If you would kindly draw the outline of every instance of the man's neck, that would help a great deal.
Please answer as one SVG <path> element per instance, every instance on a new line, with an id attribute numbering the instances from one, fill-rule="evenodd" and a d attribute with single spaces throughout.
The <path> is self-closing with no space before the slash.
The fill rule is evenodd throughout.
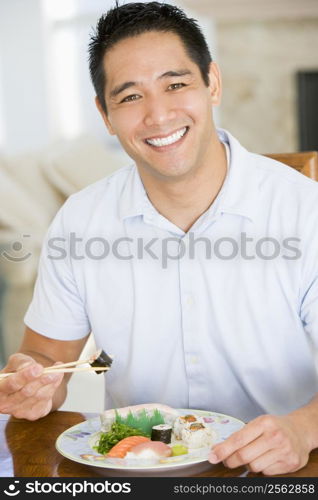
<path id="1" fill-rule="evenodd" d="M 221 142 L 217 141 L 214 148 L 213 161 L 207 168 L 199 169 L 192 174 L 176 181 L 172 182 L 161 182 L 157 179 L 153 183 L 153 179 L 142 172 L 140 174 L 149 199 L 158 212 L 174 224 L 185 232 L 189 230 L 200 216 L 207 211 L 216 198 L 222 186 L 226 176 L 227 166 L 227 161 L 225 147 Z"/>

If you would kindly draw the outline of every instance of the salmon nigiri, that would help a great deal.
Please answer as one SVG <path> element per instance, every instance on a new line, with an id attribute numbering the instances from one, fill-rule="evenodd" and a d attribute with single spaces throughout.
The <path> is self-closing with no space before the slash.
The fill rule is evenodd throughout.
<path id="1" fill-rule="evenodd" d="M 132 447 L 129 451 L 129 455 L 132 459 L 133 456 L 137 458 L 159 458 L 168 457 L 172 455 L 172 451 L 170 447 L 166 444 L 162 442 L 158 441 L 149 441 L 147 442 L 143 442 L 136 445 Z"/>
<path id="2" fill-rule="evenodd" d="M 131 448 L 137 445 L 150 440 L 149 438 L 143 436 L 139 436 L 137 435 L 135 436 L 130 436 L 123 439 L 113 446 L 109 452 L 108 451 L 107 457 L 114 458 L 124 458 L 126 454 L 130 451 Z"/>

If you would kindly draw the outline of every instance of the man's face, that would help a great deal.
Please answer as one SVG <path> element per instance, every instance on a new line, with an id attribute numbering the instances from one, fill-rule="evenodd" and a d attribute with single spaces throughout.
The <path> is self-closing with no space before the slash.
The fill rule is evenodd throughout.
<path id="1" fill-rule="evenodd" d="M 204 84 L 199 68 L 188 56 L 179 37 L 172 33 L 149 32 L 122 40 L 106 53 L 104 60 L 107 82 L 105 92 L 107 115 L 102 112 L 104 120 L 111 134 L 115 134 L 130 157 L 134 160 L 141 171 L 167 180 L 178 178 L 196 170 L 211 160 L 211 146 L 214 127 L 212 117 L 212 104 L 219 104 L 220 86 L 218 71 L 215 64 L 211 64 L 209 88 Z"/>

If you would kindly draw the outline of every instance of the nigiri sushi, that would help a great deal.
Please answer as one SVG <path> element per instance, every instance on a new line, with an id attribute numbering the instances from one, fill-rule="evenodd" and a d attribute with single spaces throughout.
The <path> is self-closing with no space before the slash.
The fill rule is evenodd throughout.
<path id="1" fill-rule="evenodd" d="M 129 452 L 128 457 L 131 458 L 141 458 L 145 459 L 158 458 L 164 458 L 168 457 L 172 455 L 172 451 L 170 447 L 164 443 L 159 441 L 146 441 L 148 442 L 143 442 L 132 447 Z"/>
<path id="2" fill-rule="evenodd" d="M 135 446 L 142 443 L 150 441 L 150 439 L 146 437 L 137 435 L 135 436 L 130 436 L 123 439 L 113 446 L 106 456 L 110 458 L 124 458 L 126 455 L 128 451 L 129 451 Z"/>

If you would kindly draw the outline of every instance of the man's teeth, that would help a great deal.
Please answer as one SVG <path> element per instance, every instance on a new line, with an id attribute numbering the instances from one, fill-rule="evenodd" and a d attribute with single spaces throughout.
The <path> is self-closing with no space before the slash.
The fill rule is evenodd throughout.
<path id="1" fill-rule="evenodd" d="M 151 145 L 158 147 L 169 145 L 174 143 L 180 139 L 185 133 L 188 127 L 184 127 L 184 128 L 167 137 L 163 138 L 146 139 L 146 142 Z"/>

